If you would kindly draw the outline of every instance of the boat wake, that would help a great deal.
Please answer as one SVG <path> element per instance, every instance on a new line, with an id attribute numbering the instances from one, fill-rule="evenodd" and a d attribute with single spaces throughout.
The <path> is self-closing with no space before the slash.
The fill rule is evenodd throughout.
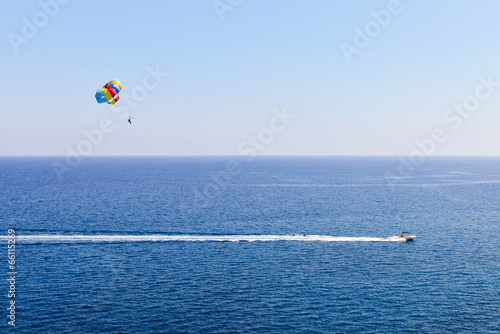
<path id="1" fill-rule="evenodd" d="M 171 242 L 175 241 L 194 242 L 256 242 L 279 241 L 326 242 L 390 242 L 399 241 L 389 238 L 361 237 L 342 237 L 323 235 L 163 235 L 159 234 L 145 235 L 47 235 L 16 235 L 16 241 L 25 244 L 54 243 L 86 243 L 125 242 Z M 0 240 L 6 240 L 7 236 L 0 236 Z"/>

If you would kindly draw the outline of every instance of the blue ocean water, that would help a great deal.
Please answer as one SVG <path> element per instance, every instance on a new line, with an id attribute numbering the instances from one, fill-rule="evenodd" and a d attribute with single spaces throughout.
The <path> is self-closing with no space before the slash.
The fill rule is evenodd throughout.
<path id="1" fill-rule="evenodd" d="M 68 168 L 64 158 L 26 158 L 0 158 L 0 229 L 5 237 L 9 228 L 16 231 L 16 327 L 9 325 L 7 242 L 4 236 L 0 248 L 1 278 L 1 330 L 23 333 L 500 333 L 500 158 L 428 158 L 419 166 L 404 164 L 397 158 L 335 157 L 263 157 L 252 160 L 228 157 L 87 157 Z M 386 238 L 403 230 L 412 232 L 418 238 L 406 243 L 390 241 Z"/>

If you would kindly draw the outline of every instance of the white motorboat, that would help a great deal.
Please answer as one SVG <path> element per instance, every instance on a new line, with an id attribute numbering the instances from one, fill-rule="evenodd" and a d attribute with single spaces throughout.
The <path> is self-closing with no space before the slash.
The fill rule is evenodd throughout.
<path id="1" fill-rule="evenodd" d="M 411 235 L 410 232 L 400 232 L 402 233 L 398 236 L 392 236 L 388 238 L 393 240 L 405 242 L 407 241 L 411 241 L 415 239 L 416 237 L 416 235 Z"/>

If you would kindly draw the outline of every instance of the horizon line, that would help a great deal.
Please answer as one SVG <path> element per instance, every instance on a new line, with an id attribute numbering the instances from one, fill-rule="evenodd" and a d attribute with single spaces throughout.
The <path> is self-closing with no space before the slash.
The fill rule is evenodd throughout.
<path id="1" fill-rule="evenodd" d="M 79 156 L 83 158 L 95 158 L 118 157 L 218 157 L 241 158 L 251 158 L 252 160 L 256 158 L 289 157 L 349 157 L 353 158 L 358 157 L 377 158 L 381 158 L 385 157 L 390 158 L 404 158 L 408 155 L 349 155 L 321 154 L 315 155 L 299 154 L 258 155 L 254 156 L 240 155 L 212 155 L 210 154 L 202 155 L 150 155 L 130 154 L 132 155 L 97 155 Z M 426 155 L 425 158 L 494 158 L 500 158 L 500 154 L 498 155 Z M 80 155 L 61 155 L 39 154 L 37 155 L 0 155 L 0 158 L 13 158 L 34 157 L 47 158 L 51 157 L 54 158 L 77 157 Z"/>

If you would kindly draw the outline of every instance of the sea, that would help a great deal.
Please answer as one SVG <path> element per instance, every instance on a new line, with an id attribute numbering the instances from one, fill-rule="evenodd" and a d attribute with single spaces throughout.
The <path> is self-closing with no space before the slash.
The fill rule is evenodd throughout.
<path id="1" fill-rule="evenodd" d="M 4 157 L 0 158 L 0 311 L 0 333 L 417 333 L 500 333 L 500 158 L 473 157 L 343 157 Z M 402 242 L 388 238 L 404 231 L 417 236 L 414 241 Z"/>

